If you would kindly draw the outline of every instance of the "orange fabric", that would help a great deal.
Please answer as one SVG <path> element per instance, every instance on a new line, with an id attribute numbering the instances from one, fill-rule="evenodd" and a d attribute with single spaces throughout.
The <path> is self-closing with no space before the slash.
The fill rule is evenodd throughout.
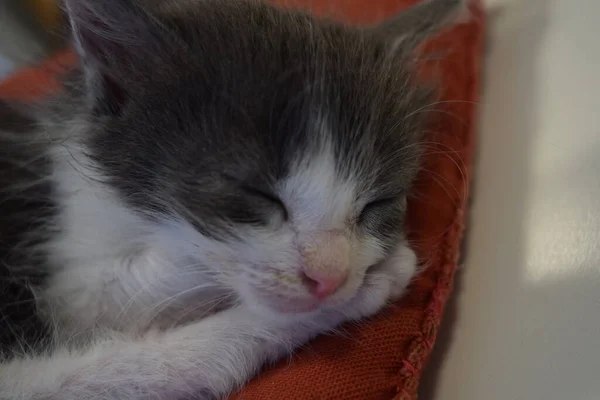
<path id="1" fill-rule="evenodd" d="M 77 61 L 74 53 L 70 51 L 65 51 L 40 65 L 23 69 L 13 76 L 4 81 L 0 82 L 0 98 L 21 101 L 28 101 L 35 100 L 57 89 L 59 84 L 55 77 Z"/>
<path id="2" fill-rule="evenodd" d="M 443 51 L 441 59 L 423 62 L 423 71 L 439 76 L 443 85 L 442 98 L 432 115 L 440 116 L 432 127 L 424 169 L 416 185 L 414 198 L 409 205 L 409 237 L 426 270 L 414 283 L 405 298 L 370 321 L 345 327 L 346 335 L 321 337 L 278 366 L 266 370 L 230 400 L 416 400 L 419 377 L 434 344 L 446 301 L 450 295 L 464 223 L 474 139 L 475 115 L 479 86 L 479 67 L 483 35 L 483 13 L 480 7 L 475 7 L 475 17 L 470 23 L 456 28 L 431 43 L 430 49 Z M 370 23 L 389 17 L 416 0 L 272 0 L 277 3 L 308 8 L 321 15 L 325 14 L 357 23 Z M 25 100 L 30 100 L 55 89 L 57 84 L 53 77 L 64 64 L 73 64 L 73 53 L 67 52 L 37 68 L 24 70 L 0 85 L 0 97 Z"/>

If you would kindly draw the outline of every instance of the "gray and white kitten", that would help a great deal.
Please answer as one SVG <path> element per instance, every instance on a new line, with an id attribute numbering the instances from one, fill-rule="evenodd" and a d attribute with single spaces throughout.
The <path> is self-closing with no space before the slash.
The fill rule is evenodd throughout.
<path id="1" fill-rule="evenodd" d="M 253 0 L 66 0 L 80 62 L 70 75 L 64 91 L 30 115 L 4 112 L 0 151 L 0 245 L 3 273 L 4 341 L 26 354 L 6 356 L 0 367 L 0 399 L 84 399 L 219 399 L 239 387 L 265 365 L 289 354 L 297 347 L 345 322 L 370 316 L 401 294 L 415 273 L 416 259 L 405 240 L 403 228 L 407 194 L 419 164 L 424 117 L 432 92 L 415 84 L 415 50 L 425 39 L 466 11 L 464 0 L 427 0 L 380 26 L 361 29 L 344 26 L 299 12 L 284 11 Z M 22 311 L 10 297 L 19 296 L 29 288 L 36 307 Z M 43 340 L 34 326 L 46 326 L 50 339 Z"/>

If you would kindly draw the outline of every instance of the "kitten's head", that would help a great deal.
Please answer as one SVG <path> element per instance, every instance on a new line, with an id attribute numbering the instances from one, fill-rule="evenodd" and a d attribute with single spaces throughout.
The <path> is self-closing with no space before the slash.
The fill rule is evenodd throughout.
<path id="1" fill-rule="evenodd" d="M 317 20 L 306 14 L 287 12 L 260 3 L 237 0 L 71 0 L 66 2 L 85 73 L 88 117 L 93 122 L 87 146 L 89 154 L 124 200 L 158 225 L 171 221 L 174 226 L 193 227 L 193 233 L 181 233 L 181 237 L 194 245 L 194 255 L 220 284 L 233 288 L 241 300 L 281 312 L 302 312 L 347 301 L 358 291 L 369 268 L 383 261 L 392 249 L 402 243 L 407 191 L 419 166 L 420 134 L 430 91 L 415 86 L 412 61 L 416 47 L 460 9 L 462 1 L 430 0 L 379 27 L 357 29 Z"/>

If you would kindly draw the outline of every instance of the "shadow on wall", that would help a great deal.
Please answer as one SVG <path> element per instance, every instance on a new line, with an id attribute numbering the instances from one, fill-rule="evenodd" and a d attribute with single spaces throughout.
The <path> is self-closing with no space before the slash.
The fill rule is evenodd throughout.
<path id="1" fill-rule="evenodd" d="M 522 278 L 519 268 L 526 259 L 524 224 L 527 212 L 527 189 L 530 182 L 530 153 L 536 121 L 537 89 L 538 53 L 544 34 L 546 23 L 547 2 L 543 0 L 529 0 L 520 4 L 512 3 L 503 8 L 494 8 L 488 12 L 488 31 L 485 56 L 479 126 L 478 148 L 474 179 L 471 185 L 471 208 L 463 255 L 464 266 L 456 272 L 454 296 L 449 301 L 436 345 L 421 382 L 419 400 L 432 400 L 461 399 L 456 393 L 441 393 L 438 388 L 442 369 L 451 368 L 468 370 L 467 364 L 477 366 L 477 354 L 457 365 L 448 365 L 445 356 L 456 340 L 456 331 L 461 325 L 461 314 L 476 315 L 479 304 L 463 304 L 460 291 L 474 282 L 464 282 L 462 268 L 494 269 L 495 282 L 482 282 L 475 287 L 467 287 L 473 298 L 488 298 L 501 299 L 503 288 L 519 286 Z M 478 332 L 479 340 L 493 346 L 493 332 Z M 522 321 L 512 321 L 509 315 L 499 316 L 499 322 L 518 325 Z M 547 293 L 531 291 L 530 295 L 542 299 Z M 470 381 L 469 376 L 461 377 L 459 385 Z M 494 304 L 485 304 L 490 313 L 494 313 Z M 512 26 L 506 28 L 509 14 L 511 19 Z M 508 297 L 505 302 L 517 302 Z"/>

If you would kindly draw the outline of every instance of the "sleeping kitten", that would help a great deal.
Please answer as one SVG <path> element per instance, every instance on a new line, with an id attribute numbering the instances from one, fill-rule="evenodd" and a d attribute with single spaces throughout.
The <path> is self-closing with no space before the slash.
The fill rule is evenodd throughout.
<path id="1" fill-rule="evenodd" d="M 66 0 L 80 63 L 69 76 L 63 91 L 28 114 L 1 107 L 3 133 L 0 140 L 0 244 L 5 288 L 2 299 L 7 326 L 1 339 L 15 350 L 0 365 L 0 399 L 219 399 L 242 385 L 267 363 L 276 361 L 307 341 L 348 321 L 369 317 L 400 295 L 415 273 L 416 257 L 407 245 L 402 228 L 408 190 L 419 165 L 421 130 L 432 91 L 414 85 L 414 52 L 425 39 L 466 11 L 464 0 L 427 0 L 380 26 L 360 29 L 316 19 L 305 13 L 285 11 L 251 0 Z M 40 338 L 43 326 L 49 335 Z M 21 304 L 13 300 L 24 294 Z"/>

